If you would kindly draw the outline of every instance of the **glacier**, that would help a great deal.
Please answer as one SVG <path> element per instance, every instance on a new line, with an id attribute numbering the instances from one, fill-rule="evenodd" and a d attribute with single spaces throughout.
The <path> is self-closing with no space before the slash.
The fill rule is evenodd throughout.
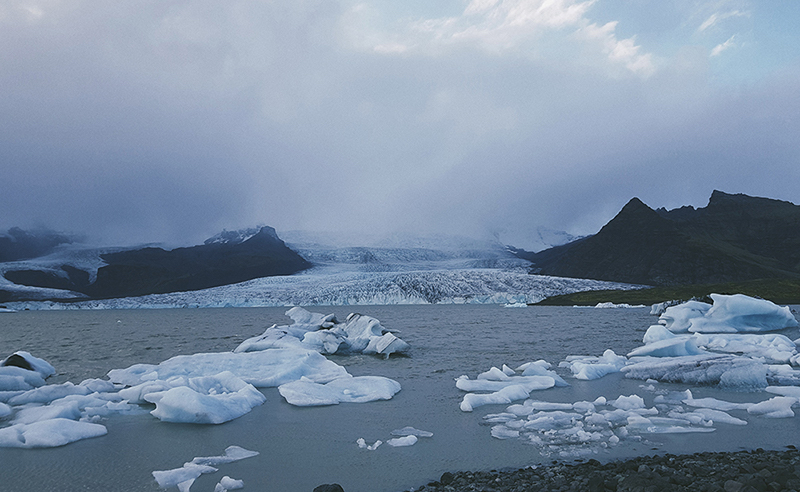
<path id="1" fill-rule="evenodd" d="M 336 305 L 439 304 L 502 304 L 523 306 L 551 296 L 587 290 L 642 288 L 634 285 L 611 282 L 532 275 L 528 273 L 529 262 L 516 257 L 509 249 L 496 240 L 480 240 L 442 235 L 420 236 L 396 235 L 375 237 L 332 233 L 318 234 L 291 231 L 280 233 L 287 245 L 313 264 L 313 268 L 291 276 L 268 277 L 204 290 L 105 300 L 80 300 L 86 297 L 75 292 L 16 285 L 1 275 L 10 270 L 40 270 L 59 275 L 67 275 L 60 267 L 66 265 L 88 272 L 91 281 L 96 277 L 98 268 L 104 265 L 100 253 L 117 251 L 121 248 L 94 249 L 79 245 L 63 245 L 49 256 L 18 262 L 0 263 L 0 290 L 15 291 L 43 300 L 4 303 L 11 310 L 218 307 L 255 307 Z M 236 242 L 246 239 L 253 229 L 223 233 L 208 240 L 212 242 Z"/>

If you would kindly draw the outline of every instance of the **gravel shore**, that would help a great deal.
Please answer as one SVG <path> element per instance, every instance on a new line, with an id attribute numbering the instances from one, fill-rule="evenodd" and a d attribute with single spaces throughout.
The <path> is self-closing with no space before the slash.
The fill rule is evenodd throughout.
<path id="1" fill-rule="evenodd" d="M 605 491 L 694 491 L 725 492 L 800 491 L 800 451 L 790 445 L 786 451 L 766 451 L 762 449 L 735 452 L 699 453 L 688 455 L 666 455 L 644 456 L 622 461 L 603 463 L 593 459 L 583 462 L 538 465 L 516 470 L 480 472 L 445 472 L 439 480 L 412 490 L 430 492 L 482 491 L 487 492 L 580 491 L 600 492 Z"/>

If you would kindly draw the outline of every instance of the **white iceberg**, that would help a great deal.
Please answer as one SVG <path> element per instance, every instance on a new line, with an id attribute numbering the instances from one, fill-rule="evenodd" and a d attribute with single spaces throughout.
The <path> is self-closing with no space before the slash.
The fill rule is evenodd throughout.
<path id="1" fill-rule="evenodd" d="M 558 366 L 569 368 L 576 379 L 587 380 L 591 380 L 598 379 L 608 374 L 618 372 L 627 364 L 627 359 L 623 356 L 616 355 L 612 350 L 608 349 L 600 357 L 588 356 L 568 356 L 565 361 L 561 362 Z"/>
<path id="2" fill-rule="evenodd" d="M 713 306 L 695 301 L 691 301 L 680 305 L 667 308 L 659 319 L 672 332 L 721 333 L 773 331 L 793 327 L 798 327 L 798 323 L 788 307 L 782 307 L 766 300 L 754 298 L 740 294 L 731 295 L 711 294 Z"/>
<path id="3" fill-rule="evenodd" d="M 389 439 L 387 442 L 387 444 L 393 447 L 402 447 L 414 445 L 418 440 L 417 436 L 413 435 L 408 435 L 408 436 Z"/>
<path id="4" fill-rule="evenodd" d="M 297 406 L 315 406 L 332 405 L 345 402 L 350 403 L 359 403 L 391 399 L 401 388 L 400 384 L 388 378 L 376 376 L 368 376 L 352 377 L 348 376 L 339 378 L 324 384 L 317 383 L 305 378 L 281 385 L 278 389 L 280 394 L 291 404 Z"/>
<path id="5" fill-rule="evenodd" d="M 262 335 L 243 341 L 233 352 L 249 352 L 277 348 L 304 348 L 314 350 L 323 354 L 362 353 L 388 356 L 393 353 L 404 353 L 409 349 L 409 345 L 389 331 L 383 328 L 377 319 L 355 313 L 349 314 L 344 323 L 340 323 L 332 314 L 324 316 L 316 313 L 312 313 L 300 307 L 293 307 L 285 313 L 295 322 L 290 326 L 271 326 Z"/>
<path id="6" fill-rule="evenodd" d="M 164 380 L 177 376 L 192 377 L 212 376 L 227 370 L 244 381 L 258 387 L 273 387 L 305 377 L 315 382 L 324 383 L 347 375 L 346 369 L 327 359 L 316 351 L 306 349 L 284 348 L 242 353 L 225 352 L 217 353 L 200 353 L 192 355 L 182 355 L 171 358 L 157 365 L 147 364 L 137 364 L 125 369 L 116 369 L 108 372 L 111 382 L 133 386 L 149 381 Z"/>
<path id="7" fill-rule="evenodd" d="M 209 424 L 218 424 L 232 420 L 250 412 L 252 408 L 261 404 L 267 399 L 257 389 L 229 372 L 223 372 L 213 376 L 190 378 L 178 377 L 179 381 L 168 381 L 177 385 L 165 391 L 150 393 L 144 396 L 145 400 L 156 405 L 156 409 L 149 413 L 165 422 L 175 422 Z"/>
<path id="8" fill-rule="evenodd" d="M 78 421 L 62 418 L 53 418 L 26 424 L 22 423 L 0 428 L 0 447 L 18 447 L 23 448 L 56 447 L 80 440 L 104 435 L 108 432 L 105 426 L 98 424 Z"/>

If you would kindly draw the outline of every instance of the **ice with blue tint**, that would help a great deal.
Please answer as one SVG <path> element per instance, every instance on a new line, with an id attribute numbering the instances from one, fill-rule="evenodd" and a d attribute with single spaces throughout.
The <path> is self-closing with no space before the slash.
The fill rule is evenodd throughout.
<path id="1" fill-rule="evenodd" d="M 219 424 L 239 417 L 247 413 L 254 407 L 265 402 L 265 396 L 254 387 L 227 371 L 213 376 L 197 377 L 193 378 L 177 377 L 167 382 L 176 386 L 164 391 L 150 393 L 144 396 L 145 400 L 156 405 L 156 409 L 150 413 L 164 422 L 186 422 L 212 424 Z"/>
<path id="2" fill-rule="evenodd" d="M 76 440 L 105 434 L 105 427 L 95 422 L 113 413 L 122 414 L 140 413 L 156 406 L 149 412 L 161 421 L 202 424 L 219 424 L 238 418 L 265 402 L 266 398 L 257 388 L 276 387 L 289 404 L 298 406 L 329 405 L 343 402 L 358 403 L 390 399 L 402 388 L 396 381 L 378 376 L 351 376 L 345 368 L 326 358 L 323 353 L 358 353 L 382 355 L 406 351 L 409 345 L 383 328 L 377 319 L 355 314 L 348 316 L 346 323 L 338 323 L 333 315 L 323 315 L 292 307 L 287 313 L 295 321 L 291 326 L 269 328 L 266 334 L 246 341 L 234 351 L 175 356 L 158 364 L 135 364 L 127 368 L 108 371 L 109 380 L 88 379 L 80 383 L 45 384 L 45 379 L 56 372 L 52 365 L 25 352 L 17 352 L 12 364 L 0 368 L 0 446 L 32 447 L 59 446 Z M 325 334 L 333 339 L 315 344 L 304 341 L 311 334 Z M 48 432 L 52 433 L 51 439 L 43 436 Z M 182 474 L 195 472 L 181 469 Z"/>
<path id="3" fill-rule="evenodd" d="M 354 313 L 350 314 L 344 322 L 339 322 L 333 314 L 325 316 L 311 312 L 299 307 L 293 307 L 285 313 L 295 322 L 291 325 L 283 326 L 274 325 L 266 330 L 262 335 L 245 340 L 233 351 L 238 353 L 243 352 L 260 351 L 265 349 L 290 347 L 311 349 L 322 354 L 360 353 L 382 355 L 386 357 L 393 353 L 404 353 L 409 349 L 409 345 L 389 331 L 383 328 L 377 319 Z"/>
<path id="4" fill-rule="evenodd" d="M 644 397 L 636 394 L 571 403 L 546 401 L 547 388 L 539 388 L 536 399 L 529 398 L 506 407 L 503 412 L 488 414 L 483 418 L 491 427 L 491 435 L 499 440 L 518 439 L 537 445 L 544 454 L 556 454 L 562 457 L 591 453 L 632 440 L 637 441 L 647 435 L 713 432 L 718 425 L 744 426 L 752 418 L 792 418 L 795 414 L 793 408 L 800 405 L 800 359 L 795 342 L 782 334 L 764 332 L 798 326 L 788 308 L 776 306 L 770 302 L 739 295 L 727 296 L 713 294 L 714 305 L 692 301 L 678 305 L 659 306 L 659 324 L 651 326 L 643 336 L 643 345 L 621 357 L 609 349 L 600 356 L 568 356 L 558 367 L 568 370 L 574 378 L 592 381 L 612 373 L 621 372 L 628 378 L 646 380 L 643 390 L 656 393 L 653 406 L 648 406 Z M 472 380 L 464 376 L 456 380 L 456 388 L 471 392 L 461 401 L 461 409 L 467 412 L 480 405 L 499 404 L 523 399 L 526 389 L 522 384 L 525 376 L 506 371 L 493 367 Z M 655 387 L 658 382 L 714 386 L 735 391 L 768 392 L 776 395 L 758 402 L 738 403 L 712 398 L 694 398 L 691 390 L 673 394 Z M 544 361 L 527 365 L 524 374 L 543 374 L 550 366 Z"/>
<path id="5" fill-rule="evenodd" d="M 151 472 L 160 488 L 166 489 L 176 487 L 182 492 L 188 492 L 196 479 L 202 475 L 219 471 L 216 467 L 222 465 L 259 455 L 257 451 L 252 451 L 236 446 L 229 446 L 225 451 L 225 455 L 208 457 L 197 457 L 178 468 Z M 224 490 L 231 490 L 240 487 L 244 484 L 240 481 L 233 480 L 226 476 L 220 482 Z"/>
<path id="6" fill-rule="evenodd" d="M 721 333 L 752 332 L 774 331 L 798 326 L 798 322 L 788 308 L 779 306 L 767 300 L 754 298 L 740 294 L 732 295 L 710 294 L 713 305 L 692 301 L 679 305 L 666 308 L 665 312 L 660 316 L 660 320 L 671 332 Z"/>
<path id="7" fill-rule="evenodd" d="M 392 398 L 401 388 L 399 383 L 388 378 L 376 376 L 362 376 L 358 377 L 342 377 L 324 384 L 317 383 L 305 378 L 281 385 L 278 389 L 280 394 L 285 398 L 288 403 L 298 406 L 316 406 L 333 405 L 341 403 L 361 403 L 379 400 L 387 400 Z"/>

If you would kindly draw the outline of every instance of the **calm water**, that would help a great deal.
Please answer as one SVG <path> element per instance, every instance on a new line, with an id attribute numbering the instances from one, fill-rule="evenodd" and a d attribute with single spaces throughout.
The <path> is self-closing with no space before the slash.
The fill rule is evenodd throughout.
<path id="1" fill-rule="evenodd" d="M 3 491 L 160 491 L 150 472 L 178 467 L 196 456 L 218 455 L 230 444 L 261 452 L 257 457 L 222 466 L 217 473 L 200 477 L 191 490 L 209 492 L 224 474 L 245 481 L 245 490 L 272 491 L 310 491 L 321 483 L 339 482 L 347 492 L 397 491 L 422 485 L 450 470 L 518 467 L 551 459 L 524 442 L 492 439 L 480 416 L 504 410 L 504 406 L 486 406 L 467 414 L 457 408 L 464 394 L 455 388 L 453 379 L 465 373 L 471 377 L 503 362 L 512 367 L 542 358 L 556 365 L 568 355 L 599 355 L 608 347 L 623 355 L 640 344 L 644 332 L 655 320 L 646 309 L 585 309 L 550 307 L 508 308 L 476 305 L 446 306 L 412 306 L 316 307 L 309 310 L 335 314 L 341 319 L 354 310 L 378 318 L 384 327 L 395 330 L 413 347 L 410 356 L 385 360 L 369 356 L 331 357 L 354 375 L 382 375 L 399 381 L 403 389 L 390 401 L 297 409 L 285 403 L 275 388 L 263 389 L 268 402 L 239 419 L 218 426 L 162 423 L 148 414 L 107 418 L 108 435 L 57 448 L 40 450 L 0 449 L 0 482 Z M 0 356 L 22 349 L 51 362 L 59 372 L 48 381 L 56 383 L 104 376 L 110 369 L 127 367 L 135 363 L 157 363 L 177 354 L 231 350 L 245 339 L 263 332 L 271 323 L 290 324 L 284 308 L 33 312 L 0 315 Z M 626 443 L 596 458 L 609 459 L 645 453 L 774 447 L 798 443 L 799 418 L 778 420 L 754 419 L 746 427 L 720 426 L 713 434 L 657 436 L 642 443 Z M 534 393 L 536 398 L 554 401 L 574 401 L 640 393 L 641 382 L 610 376 L 594 382 L 569 381 L 573 386 Z M 432 431 L 435 436 L 404 448 L 381 447 L 373 452 L 359 449 L 354 442 L 362 436 L 368 443 L 391 438 L 390 431 L 406 426 Z M 733 401 L 758 401 L 768 398 L 765 394 L 729 393 L 709 388 L 693 390 L 696 397 L 712 396 Z M 684 389 L 676 385 L 661 385 L 672 390 Z"/>

